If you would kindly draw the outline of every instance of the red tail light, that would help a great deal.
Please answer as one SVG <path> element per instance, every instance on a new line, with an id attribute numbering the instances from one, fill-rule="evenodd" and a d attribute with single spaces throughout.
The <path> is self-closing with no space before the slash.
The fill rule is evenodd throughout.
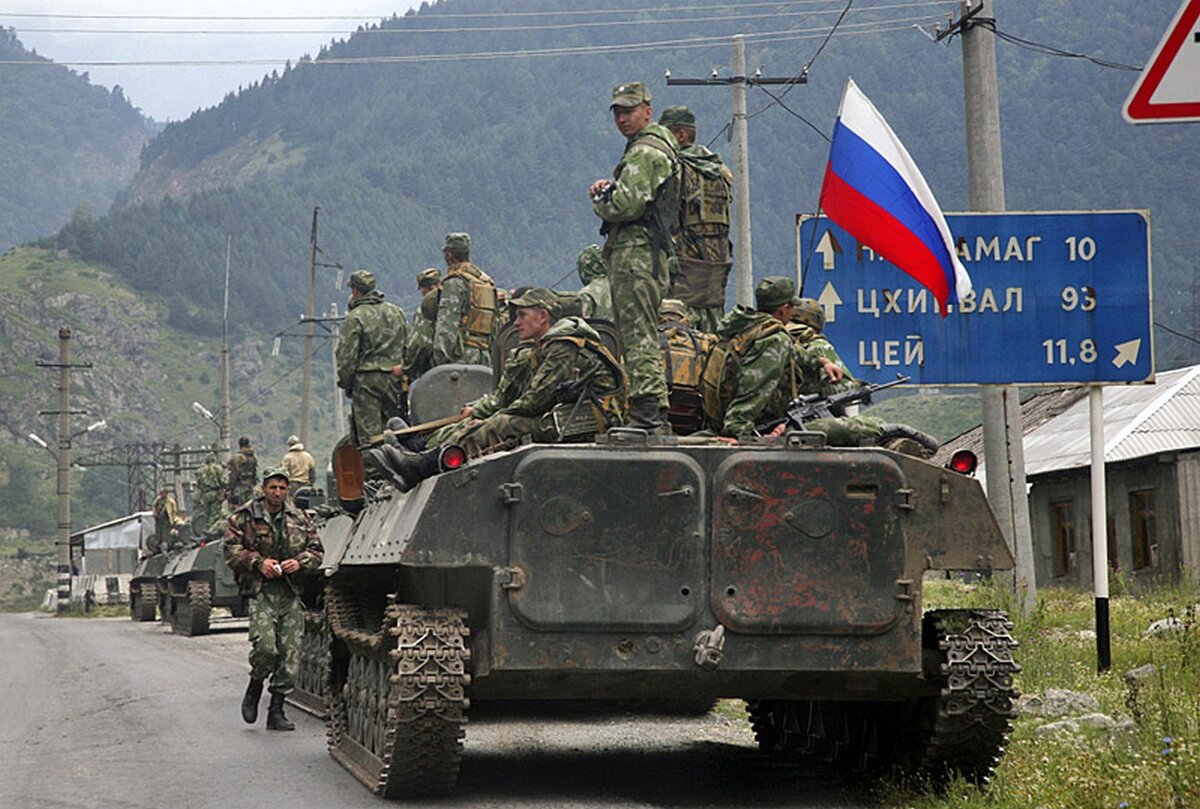
<path id="1" fill-rule="evenodd" d="M 460 468 L 466 463 L 467 459 L 466 453 L 460 446 L 452 445 L 444 448 L 439 456 L 439 467 L 441 471 L 448 471 Z"/>
<path id="2" fill-rule="evenodd" d="M 969 450 L 963 449 L 957 451 L 953 454 L 947 467 L 954 471 L 967 475 L 973 474 L 977 466 L 977 459 L 974 453 Z"/>

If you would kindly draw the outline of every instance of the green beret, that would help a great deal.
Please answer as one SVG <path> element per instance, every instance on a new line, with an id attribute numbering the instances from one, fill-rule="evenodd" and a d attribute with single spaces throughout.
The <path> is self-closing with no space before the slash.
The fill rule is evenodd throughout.
<path id="1" fill-rule="evenodd" d="M 290 483 L 290 478 L 288 473 L 281 467 L 265 467 L 261 476 L 261 482 L 263 483 L 272 478 L 282 478 Z"/>
<path id="2" fill-rule="evenodd" d="M 439 269 L 430 267 L 422 270 L 416 276 L 419 287 L 427 287 L 434 286 L 442 281 Z"/>
<path id="3" fill-rule="evenodd" d="M 694 113 L 686 106 L 679 105 L 669 107 L 664 110 L 660 117 L 659 122 L 662 126 L 669 128 L 676 127 L 689 127 L 694 129 L 696 126 L 696 119 Z"/>
<path id="4" fill-rule="evenodd" d="M 461 251 L 470 249 L 470 237 L 468 233 L 462 232 L 452 232 L 446 236 L 443 249 L 448 249 Z"/>
<path id="5" fill-rule="evenodd" d="M 643 103 L 650 103 L 652 96 L 650 92 L 642 81 L 620 84 L 613 88 L 610 108 L 619 106 L 629 108 L 635 107 Z"/>
<path id="6" fill-rule="evenodd" d="M 553 290 L 533 287 L 526 290 L 521 296 L 509 300 L 509 306 L 518 308 L 527 307 L 536 307 L 541 308 L 548 312 L 552 318 L 558 318 L 561 311 L 559 297 Z"/>
<path id="7" fill-rule="evenodd" d="M 595 244 L 585 247 L 577 256 L 577 272 L 581 283 L 586 284 L 597 278 L 602 277 L 606 274 L 606 266 L 601 247 Z"/>
<path id="8" fill-rule="evenodd" d="M 375 277 L 370 271 L 364 270 L 357 270 L 350 275 L 349 282 L 350 287 L 364 293 L 374 290 L 375 286 Z"/>
<path id="9" fill-rule="evenodd" d="M 761 311 L 771 311 L 787 303 L 798 304 L 800 299 L 795 296 L 795 284 L 790 278 L 783 276 L 770 276 L 759 282 L 755 289 L 756 308 Z"/>

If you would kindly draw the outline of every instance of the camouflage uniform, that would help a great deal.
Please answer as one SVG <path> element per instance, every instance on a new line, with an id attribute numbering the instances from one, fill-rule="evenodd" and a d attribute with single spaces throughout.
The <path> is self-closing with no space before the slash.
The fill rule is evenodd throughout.
<path id="1" fill-rule="evenodd" d="M 600 413 L 585 399 L 578 410 L 594 419 L 595 432 L 604 432 L 606 415 L 619 420 L 623 415 L 624 383 L 619 366 L 603 347 L 596 332 L 579 317 L 567 317 L 556 321 L 542 337 L 505 369 L 496 391 L 473 406 L 473 414 L 483 416 L 451 425 L 432 434 L 428 445 L 459 444 L 472 455 L 529 436 L 540 442 L 557 442 L 560 437 L 552 413 L 557 405 L 575 403 L 564 396 L 563 385 L 587 378 L 592 391 L 601 399 L 606 412 Z M 518 301 L 533 297 L 528 293 Z M 519 381 L 528 376 L 526 385 Z"/>
<path id="2" fill-rule="evenodd" d="M 412 316 L 404 352 L 404 363 L 405 371 L 410 383 L 418 378 L 432 367 L 434 321 L 436 317 L 437 286 L 441 283 L 440 273 L 434 268 L 428 268 L 418 273 L 417 278 L 423 295 L 420 306 Z M 433 318 L 426 316 L 426 301 L 432 301 L 433 308 Z"/>
<path id="3" fill-rule="evenodd" d="M 494 281 L 477 266 L 468 261 L 464 260 L 448 265 L 439 296 L 432 340 L 432 366 L 437 366 L 452 363 L 491 365 L 490 339 L 469 335 L 467 322 L 470 317 L 472 280 L 481 281 L 494 288 Z M 447 235 L 446 248 L 469 249 L 469 236 L 464 233 L 453 233 Z"/>
<path id="4" fill-rule="evenodd" d="M 783 415 L 785 406 L 794 395 L 794 360 L 791 340 L 781 328 L 754 341 L 742 355 L 732 383 L 730 401 L 720 403 L 717 408 L 723 414 L 719 421 L 706 419 L 706 428 L 727 436 L 735 437 L 754 433 L 755 426 Z M 719 340 L 728 340 L 774 320 L 771 315 L 738 305 L 723 318 L 716 333 Z"/>
<path id="5" fill-rule="evenodd" d="M 784 327 L 792 340 L 797 356 L 798 363 L 807 368 L 821 369 L 826 359 L 842 369 L 844 375 L 841 381 L 831 382 L 824 373 L 819 373 L 815 379 L 809 379 L 807 373 L 800 387 L 800 393 L 818 393 L 825 395 L 855 389 L 858 384 L 828 339 L 810 326 L 792 321 Z"/>
<path id="6" fill-rule="evenodd" d="M 257 461 L 253 448 L 248 445 L 239 447 L 237 453 L 233 455 L 229 463 L 229 493 L 231 498 L 236 497 L 244 504 L 254 497 L 254 490 L 257 480 Z"/>
<path id="7" fill-rule="evenodd" d="M 216 455 L 210 455 L 208 461 L 196 472 L 196 482 L 197 486 L 193 519 L 194 530 L 198 533 L 206 533 L 221 515 L 228 483 L 228 472 L 216 459 Z"/>
<path id="8" fill-rule="evenodd" d="M 508 404 L 514 401 L 528 388 L 534 373 L 535 344 L 531 341 L 523 341 L 508 352 L 501 376 L 494 390 L 485 395 L 471 405 L 473 418 L 484 419 L 496 413 Z"/>
<path id="9" fill-rule="evenodd" d="M 607 239 L 604 248 L 617 327 L 620 334 L 629 384 L 629 399 L 638 414 L 639 400 L 655 399 L 660 409 L 668 407 L 667 385 L 657 337 L 658 308 L 669 284 L 671 243 L 669 228 L 677 219 L 679 168 L 676 139 L 667 129 L 652 121 L 628 139 L 623 157 L 613 171 L 614 184 L 591 201 L 594 213 L 604 220 Z M 614 88 L 614 105 L 633 106 L 627 101 L 650 102 L 650 95 L 639 82 Z"/>
<path id="10" fill-rule="evenodd" d="M 365 271 L 356 271 L 351 277 L 351 286 L 361 294 L 352 300 L 342 325 L 336 353 L 337 383 L 352 399 L 352 434 L 358 447 L 368 446 L 372 438 L 381 434 L 388 420 L 399 412 L 402 383 L 392 372 L 393 367 L 402 365 L 407 334 L 407 321 L 401 308 L 384 300 L 384 295 L 374 289 L 374 275 Z"/>
<path id="11" fill-rule="evenodd" d="M 251 596 L 249 631 L 251 678 L 260 682 L 270 678 L 270 691 L 274 694 L 286 695 L 294 689 L 299 667 L 304 622 L 300 578 L 317 570 L 321 564 L 323 552 L 319 537 L 306 514 L 286 501 L 274 516 L 265 508 L 265 498 L 260 496 L 233 513 L 227 524 L 224 547 L 225 561 L 235 573 L 241 594 Z M 262 561 L 268 557 L 281 561 L 295 558 L 302 568 L 295 573 L 273 579 L 265 579 L 261 573 Z"/>
<path id="12" fill-rule="evenodd" d="M 612 321 L 614 317 L 610 283 L 601 247 L 593 244 L 583 249 L 577 258 L 577 271 L 580 282 L 584 285 L 579 291 L 581 302 L 581 316 L 587 319 L 593 318 Z"/>

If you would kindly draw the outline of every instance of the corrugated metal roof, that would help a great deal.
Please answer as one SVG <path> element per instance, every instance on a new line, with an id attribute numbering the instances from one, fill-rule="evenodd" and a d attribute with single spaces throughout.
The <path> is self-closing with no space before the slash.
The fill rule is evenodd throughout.
<path id="1" fill-rule="evenodd" d="M 1179 450 L 1200 448 L 1200 369 L 1200 365 L 1158 373 L 1155 385 L 1105 386 L 1103 395 L 1106 459 L 1108 463 L 1126 461 Z M 1087 388 L 1077 387 L 1039 394 L 1021 405 L 1026 473 L 1028 477 L 1088 466 L 1090 462 L 1090 424 Z M 978 427 L 948 442 L 938 454 L 938 460 L 961 448 L 972 449 L 985 462 L 982 451 L 982 430 Z M 986 479 L 981 470 L 976 477 Z"/>

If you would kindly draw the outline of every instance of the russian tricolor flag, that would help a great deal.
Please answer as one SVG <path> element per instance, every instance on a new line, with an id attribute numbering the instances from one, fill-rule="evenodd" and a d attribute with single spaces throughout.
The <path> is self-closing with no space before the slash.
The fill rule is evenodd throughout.
<path id="1" fill-rule="evenodd" d="M 935 198 L 907 150 L 869 99 L 862 93 L 852 79 L 848 81 L 838 114 L 819 203 L 828 216 L 860 241 L 927 287 L 939 302 L 943 318 L 947 313 L 947 303 L 956 302 L 972 290 L 969 274 L 957 256 L 949 229 Z"/>

